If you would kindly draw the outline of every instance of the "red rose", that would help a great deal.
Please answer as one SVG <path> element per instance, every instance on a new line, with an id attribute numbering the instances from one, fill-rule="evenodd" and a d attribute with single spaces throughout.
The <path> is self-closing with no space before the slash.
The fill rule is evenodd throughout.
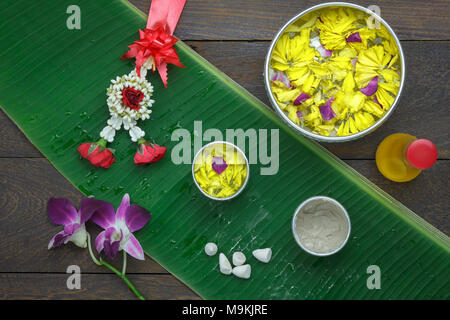
<path id="1" fill-rule="evenodd" d="M 142 91 L 127 87 L 123 89 L 122 94 L 122 100 L 125 105 L 131 109 L 138 110 L 139 110 L 140 106 L 139 103 L 143 100 L 144 96 L 144 94 Z"/>
<path id="2" fill-rule="evenodd" d="M 134 163 L 138 165 L 145 165 L 147 164 L 156 162 L 163 158 L 167 150 L 167 147 L 161 146 L 154 144 L 144 143 L 140 143 L 139 146 L 134 158 Z"/>
<path id="3" fill-rule="evenodd" d="M 93 165 L 97 167 L 109 168 L 113 164 L 115 160 L 111 151 L 104 146 L 101 141 L 97 143 L 84 143 L 80 145 L 77 149 L 82 157 L 86 159 Z"/>

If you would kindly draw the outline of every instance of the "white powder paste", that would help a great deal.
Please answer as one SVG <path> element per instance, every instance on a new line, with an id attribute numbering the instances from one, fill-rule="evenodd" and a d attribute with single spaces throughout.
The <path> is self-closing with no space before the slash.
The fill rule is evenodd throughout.
<path id="1" fill-rule="evenodd" d="M 311 251 L 318 253 L 328 253 L 340 247 L 345 240 L 347 236 L 349 228 L 348 221 L 342 209 L 334 203 L 325 199 L 315 199 L 303 206 L 297 216 L 295 224 L 295 229 L 300 242 L 303 246 Z"/>

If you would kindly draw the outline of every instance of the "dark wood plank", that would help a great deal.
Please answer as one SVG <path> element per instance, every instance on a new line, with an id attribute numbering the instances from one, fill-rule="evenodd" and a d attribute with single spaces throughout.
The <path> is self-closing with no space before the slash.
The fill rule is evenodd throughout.
<path id="1" fill-rule="evenodd" d="M 0 272 L 65 272 L 68 265 L 75 264 L 79 265 L 83 272 L 107 272 L 104 268 L 95 266 L 90 259 L 87 251 L 72 245 L 51 250 L 47 250 L 48 240 L 61 229 L 49 221 L 46 214 L 46 200 L 51 197 L 67 197 L 78 204 L 82 195 L 58 173 L 46 159 L 0 159 L 0 208 L 0 251 L 2 255 L 0 262 Z M 439 161 L 435 166 L 422 174 L 416 179 L 409 183 L 400 184 L 388 181 L 379 173 L 373 160 L 351 160 L 346 162 L 426 220 L 445 233 L 450 235 L 450 222 L 448 218 L 449 206 L 449 189 L 442 187 L 447 185 L 450 168 L 450 161 L 446 160 Z M 166 271 L 151 259 L 141 262 L 130 258 L 128 269 L 130 273 L 165 273 Z M 98 229 L 90 227 L 91 234 L 97 234 Z M 115 264 L 120 267 L 120 259 L 116 259 Z"/>
<path id="2" fill-rule="evenodd" d="M 228 40 L 232 39 L 251 40 L 271 40 L 276 33 L 287 21 L 298 13 L 312 6 L 326 1 L 309 0 L 305 1 L 291 0 L 208 0 L 188 0 L 184 10 L 175 34 L 182 39 L 195 40 L 205 39 L 212 40 Z M 376 1 L 364 0 L 360 1 L 350 1 L 365 7 L 376 4 L 381 8 L 381 15 L 391 26 L 401 40 L 450 39 L 449 19 L 450 13 L 450 2 L 446 0 L 423 1 L 419 0 L 399 0 L 395 1 L 383 0 Z M 150 5 L 149 0 L 129 0 L 147 15 Z"/>
<path id="3" fill-rule="evenodd" d="M 29 300 L 75 299 L 79 300 L 128 299 L 136 299 L 136 296 L 130 291 L 125 283 L 114 274 L 83 274 L 82 270 L 81 277 L 81 289 L 69 290 L 66 285 L 69 274 L 18 274 L 0 273 L 0 282 L 1 286 L 0 295 L 0 299 L 5 300 L 20 299 Z M 170 275 L 149 275 L 141 274 L 139 275 L 129 275 L 129 278 L 145 298 L 151 300 L 171 300 L 200 299 L 195 293 L 174 277 Z"/>
<path id="4" fill-rule="evenodd" d="M 26 137 L 23 133 L 10 118 L 6 115 L 2 109 L 0 109 L 0 157 L 44 157 L 38 150 Z"/>
<path id="5" fill-rule="evenodd" d="M 373 159 L 376 147 L 384 137 L 395 132 L 405 132 L 434 141 L 438 148 L 440 159 L 450 159 L 450 133 L 447 128 L 450 118 L 447 110 L 448 92 L 450 80 L 448 54 L 450 50 L 450 41 L 407 41 L 402 44 L 406 55 L 407 73 L 405 90 L 399 105 L 391 118 L 376 131 L 363 138 L 356 141 L 340 144 L 324 144 L 324 146 L 339 157 L 345 159 Z M 217 42 L 189 41 L 188 44 L 193 47 L 196 51 L 269 106 L 267 95 L 264 88 L 262 74 L 262 68 L 269 42 Z M 42 156 L 4 114 L 0 111 L 0 157 L 38 157 Z"/>

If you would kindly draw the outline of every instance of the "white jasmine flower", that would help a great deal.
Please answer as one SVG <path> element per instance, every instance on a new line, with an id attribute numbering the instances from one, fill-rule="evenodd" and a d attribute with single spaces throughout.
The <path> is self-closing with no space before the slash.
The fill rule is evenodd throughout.
<path id="1" fill-rule="evenodd" d="M 131 120 L 129 117 L 125 117 L 122 119 L 123 125 L 125 130 L 128 130 L 136 125 L 137 122 L 135 120 Z"/>
<path id="2" fill-rule="evenodd" d="M 111 126 L 107 125 L 109 126 L 104 127 L 102 131 L 100 133 L 100 137 L 104 138 L 106 141 L 111 142 L 114 140 L 115 133 L 115 129 Z"/>
<path id="3" fill-rule="evenodd" d="M 116 130 L 120 130 L 120 129 L 122 125 L 122 118 L 116 116 L 112 116 L 107 122 L 108 124 Z"/>
<path id="4" fill-rule="evenodd" d="M 138 127 L 136 126 L 134 126 L 129 129 L 129 133 L 132 141 L 135 142 L 137 142 L 137 140 L 145 136 L 145 132 Z"/>

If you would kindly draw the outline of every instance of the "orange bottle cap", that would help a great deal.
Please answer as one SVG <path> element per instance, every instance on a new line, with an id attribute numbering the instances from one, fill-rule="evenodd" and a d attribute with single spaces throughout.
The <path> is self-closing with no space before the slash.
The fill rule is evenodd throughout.
<path id="1" fill-rule="evenodd" d="M 426 139 L 419 139 L 412 142 L 408 147 L 406 151 L 406 157 L 409 163 L 414 167 L 418 169 L 426 169 L 430 167 L 434 164 L 437 159 L 437 154 L 438 154 L 436 146 L 430 141 Z"/>

